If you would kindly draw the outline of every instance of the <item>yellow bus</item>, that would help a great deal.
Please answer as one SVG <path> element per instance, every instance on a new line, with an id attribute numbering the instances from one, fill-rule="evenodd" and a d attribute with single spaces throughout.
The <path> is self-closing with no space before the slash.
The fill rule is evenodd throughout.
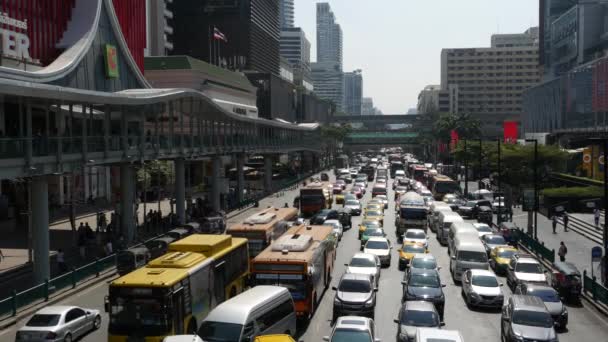
<path id="1" fill-rule="evenodd" d="M 150 262 L 147 266 L 134 271 L 113 281 L 109 287 L 109 295 L 106 299 L 106 309 L 110 318 L 108 329 L 108 342 L 135 340 L 161 342 L 165 336 L 180 334 L 195 334 L 202 321 L 213 308 L 224 301 L 242 292 L 245 286 L 245 281 L 249 274 L 249 260 L 246 238 L 234 238 L 228 235 L 215 235 L 195 234 L 170 244 L 168 253 Z"/>
<path id="2" fill-rule="evenodd" d="M 281 208 L 269 207 L 247 218 L 241 223 L 232 225 L 226 230 L 226 234 L 232 235 L 234 237 L 240 237 L 248 239 L 249 254 L 250 258 L 254 258 L 263 250 L 270 245 L 272 241 L 280 237 L 290 227 L 289 223 L 295 221 L 298 216 L 298 210 L 295 208 Z"/>

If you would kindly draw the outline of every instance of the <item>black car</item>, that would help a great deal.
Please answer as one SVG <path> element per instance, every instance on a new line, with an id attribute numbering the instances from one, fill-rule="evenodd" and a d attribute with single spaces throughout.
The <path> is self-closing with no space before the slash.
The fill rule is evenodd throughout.
<path id="1" fill-rule="evenodd" d="M 476 218 L 480 210 L 480 207 L 491 207 L 491 202 L 488 200 L 471 200 L 460 206 L 459 205 L 458 212 L 461 216 L 471 218 Z"/>
<path id="2" fill-rule="evenodd" d="M 435 306 L 442 320 L 444 316 L 445 297 L 442 288 L 446 286 L 441 283 L 440 277 L 437 270 L 423 269 L 413 268 L 407 273 L 407 277 L 402 281 L 403 287 L 403 291 L 402 302 L 409 301 L 415 301 L 420 300 L 432 302 Z"/>
<path id="3" fill-rule="evenodd" d="M 317 225 L 322 225 L 326 220 L 331 219 L 339 219 L 339 214 L 337 210 L 327 209 L 323 209 L 310 219 L 310 224 Z"/>
<path id="4" fill-rule="evenodd" d="M 338 210 L 338 219 L 342 225 L 344 230 L 347 230 L 352 228 L 352 216 L 351 209 L 347 208 L 343 208 Z"/>

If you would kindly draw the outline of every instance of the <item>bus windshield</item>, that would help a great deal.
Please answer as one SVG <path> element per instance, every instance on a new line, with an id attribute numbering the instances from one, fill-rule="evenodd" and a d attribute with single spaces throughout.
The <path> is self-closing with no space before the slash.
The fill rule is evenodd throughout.
<path id="1" fill-rule="evenodd" d="M 293 300 L 304 300 L 307 298 L 307 294 L 306 290 L 307 286 L 304 276 L 300 274 L 256 274 L 256 285 L 269 285 L 280 286 L 284 287 L 288 289 L 292 296 Z"/>
<path id="2" fill-rule="evenodd" d="M 435 184 L 435 192 L 440 193 L 460 193 L 461 191 L 460 187 L 456 182 L 452 181 L 440 181 Z"/>
<path id="3" fill-rule="evenodd" d="M 407 219 L 418 220 L 422 220 L 426 219 L 427 215 L 427 212 L 425 208 L 401 208 L 400 213 L 401 218 Z"/>
<path id="4" fill-rule="evenodd" d="M 144 331 L 150 336 L 161 336 L 167 334 L 171 329 L 171 324 L 167 314 L 172 311 L 164 305 L 161 298 L 148 297 L 144 298 L 130 297 L 111 297 L 110 302 L 110 315 L 109 330 L 110 334 L 123 335 L 128 335 L 136 331 Z"/>

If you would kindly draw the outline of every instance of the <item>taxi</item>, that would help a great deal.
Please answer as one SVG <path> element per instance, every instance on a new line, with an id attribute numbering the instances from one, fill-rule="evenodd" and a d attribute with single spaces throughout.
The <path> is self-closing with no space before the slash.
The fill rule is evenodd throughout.
<path id="1" fill-rule="evenodd" d="M 373 198 L 375 199 L 371 199 L 367 204 L 368 206 L 373 205 L 378 206 L 383 209 L 384 209 L 384 204 L 383 200 L 378 198 Z"/>
<path id="2" fill-rule="evenodd" d="M 406 266 L 410 263 L 411 259 L 417 254 L 423 254 L 428 253 L 428 248 L 421 244 L 409 241 L 405 241 L 399 251 L 399 270 L 404 270 Z"/>
<path id="3" fill-rule="evenodd" d="M 364 219 L 368 219 L 372 220 L 379 221 L 383 224 L 384 215 L 383 211 L 374 209 L 366 208 L 364 215 Z"/>
<path id="4" fill-rule="evenodd" d="M 378 211 L 382 213 L 384 213 L 384 210 L 383 205 L 375 203 L 368 203 L 365 208 L 365 211 L 371 210 L 372 211 Z"/>
<path id="5" fill-rule="evenodd" d="M 493 248 L 490 253 L 490 258 L 489 263 L 492 268 L 496 274 L 505 274 L 512 256 L 520 251 L 517 248 L 507 245 L 503 246 L 498 246 Z"/>
<path id="6" fill-rule="evenodd" d="M 360 241 L 361 244 L 360 249 L 362 250 L 366 242 L 372 237 L 386 237 L 386 233 L 385 233 L 383 228 L 379 227 L 369 227 L 362 233 Z"/>
<path id="7" fill-rule="evenodd" d="M 255 337 L 254 342 L 295 342 L 295 341 L 290 335 L 284 334 L 276 334 L 272 335 L 264 335 Z"/>
<path id="8" fill-rule="evenodd" d="M 382 228 L 382 224 L 381 222 L 377 220 L 369 219 L 369 220 L 364 218 L 359 226 L 358 235 L 358 239 L 360 239 L 367 228 Z"/>
<path id="9" fill-rule="evenodd" d="M 343 192 L 341 192 L 339 193 L 334 195 L 336 204 L 344 204 L 345 200 L 345 196 Z"/>

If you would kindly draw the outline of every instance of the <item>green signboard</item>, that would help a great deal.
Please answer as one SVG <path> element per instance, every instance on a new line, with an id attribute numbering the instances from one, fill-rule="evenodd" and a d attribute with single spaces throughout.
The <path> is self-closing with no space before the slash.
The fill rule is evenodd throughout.
<path id="1" fill-rule="evenodd" d="M 109 78 L 118 78 L 119 75 L 118 64 L 117 48 L 113 45 L 107 44 L 105 45 L 104 54 L 105 63 L 106 77 Z"/>
<path id="2" fill-rule="evenodd" d="M 535 194 L 533 189 L 524 189 L 523 192 L 523 197 L 522 210 L 525 211 L 534 211 L 535 205 Z"/>

